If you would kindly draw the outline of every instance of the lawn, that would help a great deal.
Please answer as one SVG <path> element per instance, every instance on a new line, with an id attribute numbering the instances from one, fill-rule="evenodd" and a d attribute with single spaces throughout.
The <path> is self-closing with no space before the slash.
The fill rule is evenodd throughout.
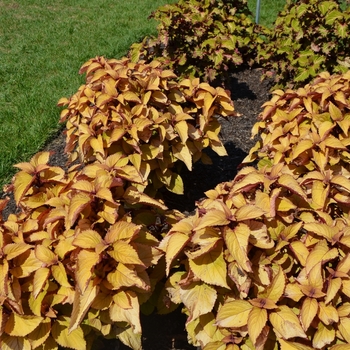
<path id="1" fill-rule="evenodd" d="M 97 0 L 58 0 L 54 2 L 39 0 L 0 0 L 0 116 L 1 120 L 0 135 L 0 186 L 9 181 L 14 172 L 13 164 L 27 160 L 42 147 L 49 137 L 53 137 L 59 128 L 59 109 L 55 106 L 59 98 L 73 94 L 84 80 L 77 74 L 81 65 L 90 58 L 101 54 L 110 58 L 119 58 L 125 54 L 132 43 L 149 34 L 156 34 L 156 22 L 147 20 L 148 15 L 159 6 L 176 1 L 166 0 L 117 0 L 113 1 Z M 260 24 L 272 25 L 278 11 L 284 6 L 285 0 L 261 0 Z M 255 8 L 256 0 L 250 0 L 249 5 L 255 17 Z"/>

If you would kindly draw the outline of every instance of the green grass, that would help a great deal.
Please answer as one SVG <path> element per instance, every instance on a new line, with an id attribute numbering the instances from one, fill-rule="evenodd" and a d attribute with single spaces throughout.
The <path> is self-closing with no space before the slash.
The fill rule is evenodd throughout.
<path id="1" fill-rule="evenodd" d="M 0 0 L 0 142 L 0 188 L 9 181 L 15 171 L 13 164 L 30 159 L 59 128 L 59 110 L 56 105 L 59 98 L 73 94 L 83 82 L 83 78 L 77 74 L 80 66 L 90 58 L 99 55 L 103 55 L 109 58 L 119 58 L 125 55 L 130 45 L 146 35 L 156 33 L 156 22 L 147 20 L 148 15 L 161 5 L 175 2 L 175 0 L 116 0 L 112 1 L 100 0 L 57 0 L 53 2 L 45 0 Z M 270 25 L 285 2 L 284 0 L 262 0 L 260 23 Z M 256 0 L 249 0 L 249 5 L 254 15 Z"/>
<path id="2" fill-rule="evenodd" d="M 277 15 L 283 8 L 286 3 L 286 0 L 261 0 L 260 3 L 260 9 L 259 24 L 266 25 L 264 26 L 272 27 Z M 255 20 L 256 10 L 257 0 L 248 0 L 248 6 L 251 11 L 253 14 Z"/>

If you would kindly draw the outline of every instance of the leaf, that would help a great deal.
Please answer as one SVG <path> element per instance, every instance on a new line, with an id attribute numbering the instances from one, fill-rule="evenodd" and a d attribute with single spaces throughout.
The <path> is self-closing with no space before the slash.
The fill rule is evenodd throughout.
<path id="1" fill-rule="evenodd" d="M 317 313 L 318 309 L 318 304 L 316 299 L 307 297 L 304 301 L 301 308 L 300 314 L 300 318 L 302 326 L 305 332 L 307 331 L 311 323 L 314 319 Z"/>
<path id="2" fill-rule="evenodd" d="M 265 214 L 265 211 L 262 209 L 254 205 L 246 204 L 248 205 L 244 205 L 238 209 L 237 210 L 235 213 L 235 218 L 237 221 L 241 221 L 259 218 L 260 217 Z"/>
<path id="3" fill-rule="evenodd" d="M 113 290 L 117 290 L 123 287 L 130 287 L 134 286 L 138 287 L 147 291 L 150 289 L 149 285 L 141 278 L 137 274 L 133 265 L 127 266 L 121 263 L 119 263 L 116 269 L 108 274 L 107 277 L 108 282 L 113 286 Z"/>
<path id="4" fill-rule="evenodd" d="M 173 149 L 173 153 L 174 157 L 180 160 L 185 164 L 189 171 L 192 171 L 192 157 L 189 149 L 187 145 L 179 142 L 177 143 L 175 143 L 172 145 Z"/>
<path id="5" fill-rule="evenodd" d="M 86 249 L 93 249 L 100 244 L 103 244 L 103 240 L 101 236 L 98 232 L 94 230 L 89 229 L 79 232 L 75 238 L 74 237 L 73 244 L 74 246 Z"/>
<path id="6" fill-rule="evenodd" d="M 141 342 L 141 334 L 139 333 L 135 334 L 132 328 L 130 327 L 126 329 L 119 329 L 118 332 L 118 337 L 121 341 L 124 344 L 130 348 L 136 350 L 140 350 L 142 349 Z"/>
<path id="7" fill-rule="evenodd" d="M 112 304 L 109 310 L 109 314 L 112 321 L 117 322 L 127 322 L 132 327 L 134 334 L 140 334 L 142 330 L 141 329 L 140 316 L 139 318 L 140 311 L 138 298 L 136 293 L 132 291 L 125 291 L 130 302 L 130 306 L 127 308 L 123 308 L 116 304 Z"/>
<path id="8" fill-rule="evenodd" d="M 4 350 L 31 350 L 32 348 L 30 342 L 26 339 L 22 337 L 15 337 L 9 336 L 5 334 L 2 334 L 1 339 L 1 349 Z"/>
<path id="9" fill-rule="evenodd" d="M 48 268 L 43 267 L 35 271 L 34 275 L 33 284 L 33 294 L 34 298 L 36 298 L 43 288 L 44 285 L 48 279 L 50 273 L 50 269 Z"/>
<path id="10" fill-rule="evenodd" d="M 176 131 L 179 135 L 182 143 L 185 144 L 188 138 L 188 126 L 187 122 L 183 120 L 177 123 L 176 123 L 174 127 Z"/>
<path id="11" fill-rule="evenodd" d="M 217 298 L 217 294 L 216 289 L 202 282 L 194 282 L 188 285 L 181 286 L 180 291 L 181 302 L 186 306 L 190 313 L 187 323 L 194 319 L 198 318 L 200 316 L 212 311 Z"/>
<path id="12" fill-rule="evenodd" d="M 179 232 L 174 232 L 176 233 L 171 233 L 168 240 L 166 251 L 165 250 L 166 256 L 166 274 L 169 275 L 171 264 L 178 255 L 183 249 L 189 241 L 190 239 L 189 234 L 190 232 L 186 234 Z"/>
<path id="13" fill-rule="evenodd" d="M 35 330 L 44 319 L 43 317 L 39 316 L 32 316 L 20 315 L 14 312 L 12 312 L 9 317 L 6 323 L 4 331 L 8 334 L 12 336 L 16 336 L 23 337 L 27 336 L 30 333 Z"/>
<path id="14" fill-rule="evenodd" d="M 68 214 L 65 221 L 65 228 L 67 229 L 71 228 L 74 224 L 78 216 L 91 201 L 91 197 L 89 195 L 82 193 L 78 193 L 72 197 L 70 203 L 68 211 Z"/>
<path id="15" fill-rule="evenodd" d="M 327 305 L 323 302 L 320 302 L 319 305 L 318 315 L 320 320 L 324 323 L 322 324 L 329 325 L 336 324 L 339 322 L 339 318 L 338 311 L 331 305 Z"/>
<path id="16" fill-rule="evenodd" d="M 279 342 L 281 346 L 281 350 L 314 350 L 313 348 L 308 346 L 301 343 L 286 341 L 280 338 L 278 341 Z"/>
<path id="17" fill-rule="evenodd" d="M 227 217 L 227 215 L 224 211 L 216 209 L 211 209 L 213 210 L 208 210 L 201 218 L 198 225 L 195 228 L 196 231 L 202 229 L 206 227 L 221 226 L 226 225 L 230 222 Z"/>
<path id="18" fill-rule="evenodd" d="M 282 174 L 277 180 L 280 185 L 286 188 L 292 192 L 298 195 L 302 198 L 307 201 L 307 197 L 303 190 L 297 181 L 292 175 L 286 174 Z"/>
<path id="19" fill-rule="evenodd" d="M 89 310 L 90 307 L 97 295 L 99 291 L 99 287 L 95 285 L 94 286 L 91 280 L 82 294 L 79 290 L 75 290 L 75 293 L 72 312 L 69 327 L 69 333 L 77 329 L 81 323 L 86 314 Z"/>
<path id="20" fill-rule="evenodd" d="M 42 262 L 44 266 L 50 266 L 57 263 L 58 259 L 58 258 L 55 253 L 52 252 L 49 248 L 44 246 L 45 245 L 37 245 L 35 248 L 35 255 L 38 260 Z"/>
<path id="21" fill-rule="evenodd" d="M 51 328 L 51 319 L 47 316 L 39 325 L 36 329 L 26 336 L 26 339 L 29 340 L 32 349 L 34 349 L 45 343 L 48 338 L 50 334 Z"/>
<path id="22" fill-rule="evenodd" d="M 223 256 L 223 243 L 219 241 L 215 249 L 213 249 L 207 253 L 202 255 L 199 257 L 189 261 L 189 265 L 195 276 L 204 282 L 210 285 L 215 285 L 224 287 L 229 288 L 226 281 L 227 276 L 227 272 L 226 263 Z"/>
<path id="23" fill-rule="evenodd" d="M 123 241 L 118 241 L 113 244 L 113 250 L 108 250 L 108 254 L 115 260 L 124 264 L 134 264 L 144 266 L 144 265 L 143 261 L 139 258 L 137 251 L 128 243 Z"/>
<path id="24" fill-rule="evenodd" d="M 247 325 L 248 323 L 248 332 L 249 336 L 254 344 L 256 344 L 258 338 L 266 324 L 267 320 L 267 313 L 266 309 L 259 308 L 257 307 L 253 307 L 249 314 L 248 320 Z"/>
<path id="25" fill-rule="evenodd" d="M 282 304 L 276 311 L 272 311 L 269 315 L 269 319 L 274 328 L 276 335 L 284 339 L 288 339 L 296 337 L 307 338 L 307 337 L 303 330 L 295 313 L 288 307 Z"/>
<path id="26" fill-rule="evenodd" d="M 60 346 L 69 348 L 77 350 L 86 350 L 86 342 L 84 336 L 83 330 L 79 327 L 71 332 L 68 331 L 69 323 L 69 318 L 64 316 L 59 316 L 53 323 L 51 331 L 51 334 L 54 339 Z"/>
<path id="27" fill-rule="evenodd" d="M 227 328 L 233 328 L 242 327 L 248 324 L 249 315 L 253 307 L 248 301 L 242 300 L 233 300 L 233 301 L 225 303 L 219 310 L 217 314 L 216 320 L 216 324 L 220 327 Z"/>
<path id="28" fill-rule="evenodd" d="M 335 330 L 333 326 L 327 326 L 325 325 L 321 322 L 319 322 L 317 328 L 316 332 L 313 337 L 312 344 L 314 348 L 318 349 L 322 349 L 327 345 L 333 342 L 333 341 L 335 337 Z"/>
<path id="29" fill-rule="evenodd" d="M 18 206 L 20 201 L 27 192 L 30 187 L 35 179 L 35 177 L 23 171 L 21 171 L 15 175 L 13 184 L 14 186 L 14 198 L 16 202 L 17 206 Z"/>
<path id="30" fill-rule="evenodd" d="M 7 244 L 3 249 L 3 252 L 6 256 L 6 258 L 8 261 L 13 259 L 25 252 L 31 248 L 31 246 L 25 243 L 9 243 L 11 244 Z"/>
<path id="31" fill-rule="evenodd" d="M 247 254 L 249 236 L 250 234 L 249 226 L 240 222 L 234 229 L 226 228 L 224 232 L 224 239 L 227 246 L 229 252 L 235 261 L 236 260 L 240 267 L 247 272 L 252 272 L 251 262 L 250 261 Z"/>
<path id="32" fill-rule="evenodd" d="M 126 242 L 130 242 L 139 232 L 141 228 L 142 227 L 134 224 L 134 223 L 123 221 L 119 221 L 109 227 L 108 231 L 104 239 L 107 244 L 112 244 L 119 240 L 122 240 Z"/>
<path id="33" fill-rule="evenodd" d="M 265 298 L 274 301 L 276 304 L 279 300 L 283 296 L 286 284 L 286 277 L 281 266 L 278 266 L 278 271 L 277 273 L 272 280 L 270 284 L 269 284 L 264 292 L 257 294 L 261 298 Z"/>
<path id="34" fill-rule="evenodd" d="M 325 302 L 326 304 L 330 303 L 338 292 L 342 284 L 342 282 L 341 278 L 333 278 L 329 280 Z"/>
<path id="35" fill-rule="evenodd" d="M 90 279 L 94 277 L 93 269 L 100 259 L 100 255 L 95 252 L 91 252 L 86 250 L 81 250 L 78 255 L 77 260 L 77 265 L 75 273 L 76 281 L 79 288 L 81 294 L 83 294 L 90 280 Z"/>
<path id="36" fill-rule="evenodd" d="M 341 318 L 340 320 L 340 324 L 338 324 L 338 329 L 340 332 L 345 341 L 349 344 L 350 344 L 350 318 L 348 317 L 346 318 Z"/>

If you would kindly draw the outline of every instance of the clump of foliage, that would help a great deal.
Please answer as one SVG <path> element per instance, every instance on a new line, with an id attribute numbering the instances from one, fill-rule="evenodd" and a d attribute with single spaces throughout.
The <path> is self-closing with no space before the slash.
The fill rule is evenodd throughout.
<path id="1" fill-rule="evenodd" d="M 344 75 L 332 76 L 324 72 L 312 84 L 298 90 L 276 91 L 271 101 L 266 103 L 261 118 L 253 130 L 263 129 L 262 140 L 256 150 L 259 169 L 249 166 L 242 169 L 232 182 L 223 183 L 206 193 L 207 198 L 198 203 L 195 214 L 176 223 L 161 242 L 159 247 L 165 252 L 167 279 L 166 285 L 171 301 L 177 304 L 183 303 L 188 317 L 186 325 L 190 342 L 207 350 L 270 349 L 318 349 L 347 350 L 350 342 L 350 201 L 350 182 L 348 146 L 350 142 L 350 72 Z"/>
<path id="2" fill-rule="evenodd" d="M 350 38 L 348 34 L 350 19 L 350 8 L 342 10 L 337 0 L 300 0 L 296 1 L 288 0 L 284 10 L 280 12 L 265 44 L 260 48 L 258 58 L 259 64 L 269 71 L 274 71 L 276 82 L 276 87 L 298 87 L 310 82 L 315 76 L 323 71 L 328 71 L 332 73 L 345 73 L 350 67 L 350 58 L 349 54 Z"/>
<path id="3" fill-rule="evenodd" d="M 154 59 L 161 61 L 163 65 L 169 67 L 182 76 L 200 76 L 206 81 L 212 81 L 218 77 L 224 77 L 227 71 L 243 66 L 251 66 L 255 61 L 258 47 L 263 43 L 263 35 L 267 34 L 267 29 L 257 25 L 254 22 L 246 0 L 200 0 L 180 0 L 178 3 L 161 7 L 150 16 L 159 21 L 158 30 L 158 37 L 147 37 L 140 43 L 132 44 L 129 55 L 135 63 L 141 58 L 150 61 Z"/>
<path id="4" fill-rule="evenodd" d="M 12 185 L 7 187 L 8 192 L 12 191 L 17 204 L 22 211 L 18 214 L 11 214 L 6 221 L 0 220 L 1 255 L 0 272 L 1 318 L 0 349 L 56 349 L 60 346 L 77 350 L 96 349 L 92 344 L 98 335 L 111 338 L 117 338 L 134 349 L 141 349 L 141 327 L 139 317 L 140 305 L 147 301 L 162 275 L 154 268 L 163 254 L 157 247 L 162 235 L 163 223 L 169 225 L 184 216 L 174 211 L 165 211 L 166 207 L 161 201 L 150 198 L 130 184 L 143 181 L 133 165 L 125 165 L 124 158 L 117 154 L 111 155 L 102 161 L 89 164 L 80 170 L 72 168 L 67 174 L 61 167 L 48 166 L 49 152 L 41 152 L 34 156 L 30 162 L 15 165 L 22 170 L 15 175 Z M 0 203 L 0 213 L 8 201 L 3 199 Z"/>
<path id="5" fill-rule="evenodd" d="M 128 164 L 133 167 L 142 180 L 134 185 L 139 189 L 152 188 L 153 192 L 164 185 L 168 190 L 180 194 L 184 192 L 182 180 L 174 168 L 176 162 L 181 161 L 191 170 L 192 164 L 200 159 L 207 163 L 211 161 L 201 150 L 210 146 L 218 155 L 228 155 L 218 136 L 221 127 L 214 115 L 220 115 L 224 117 L 237 115 L 227 91 L 220 87 L 214 88 L 206 83 L 200 82 L 198 78 L 178 79 L 172 71 L 160 67 L 160 62 L 154 61 L 148 64 L 141 61 L 135 64 L 126 58 L 120 60 L 95 57 L 83 65 L 80 72 L 86 72 L 86 82 L 70 99 L 64 98 L 60 100 L 59 105 L 67 107 L 61 112 L 61 123 L 66 121 L 67 135 L 67 145 L 65 151 L 71 153 L 70 163 L 79 158 L 85 165 L 94 162 L 103 162 L 112 155 L 122 157 L 123 167 Z"/>

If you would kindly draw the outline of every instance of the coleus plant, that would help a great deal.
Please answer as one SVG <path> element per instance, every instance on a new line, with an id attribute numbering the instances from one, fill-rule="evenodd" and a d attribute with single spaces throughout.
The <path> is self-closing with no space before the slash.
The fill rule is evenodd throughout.
<path id="1" fill-rule="evenodd" d="M 120 156 L 126 164 L 133 166 L 141 178 L 142 182 L 134 182 L 139 191 L 147 187 L 153 197 L 155 191 L 164 185 L 169 190 L 179 194 L 183 193 L 183 181 L 174 169 L 177 162 L 182 161 L 190 171 L 192 164 L 200 159 L 207 163 L 211 161 L 201 150 L 210 146 L 218 155 L 227 155 L 226 151 L 219 138 L 220 125 L 215 116 L 220 115 L 224 117 L 236 115 L 232 102 L 227 92 L 220 87 L 214 88 L 206 83 L 201 83 L 198 78 L 178 79 L 172 71 L 160 68 L 160 62 L 154 61 L 148 64 L 143 62 L 133 63 L 128 58 L 108 60 L 102 57 L 96 57 L 83 65 L 80 72 L 86 74 L 86 82 L 70 99 L 64 98 L 59 101 L 59 106 L 66 106 L 61 115 L 61 122 L 66 122 L 67 142 L 65 151 L 70 153 L 70 163 L 79 157 L 81 162 L 88 164 L 92 162 L 103 162 L 111 155 Z"/>
<path id="2" fill-rule="evenodd" d="M 207 81 L 212 81 L 219 78 L 225 79 L 228 72 L 239 67 L 246 67 L 254 64 L 259 46 L 263 43 L 263 38 L 268 34 L 268 29 L 256 24 L 245 0 L 231 0 L 227 1 L 217 0 L 191 0 L 187 1 L 181 0 L 179 2 L 161 7 L 150 16 L 159 22 L 157 37 L 145 37 L 141 43 L 132 44 L 129 55 L 135 63 L 141 58 L 149 62 L 155 59 L 161 61 L 163 65 L 172 69 L 181 76 L 198 76 Z"/>
<path id="3" fill-rule="evenodd" d="M 163 254 L 158 248 L 158 241 L 162 236 L 162 227 L 154 228 L 156 222 L 165 222 L 169 226 L 183 215 L 174 211 L 168 211 L 161 201 L 150 198 L 130 184 L 143 181 L 135 167 L 126 164 L 118 154 L 111 155 L 103 161 L 89 164 L 80 170 L 77 164 L 67 174 L 62 168 L 49 166 L 49 152 L 39 152 L 27 163 L 22 163 L 15 165 L 21 170 L 14 176 L 13 183 L 7 187 L 7 192 L 13 192 L 16 203 L 21 210 L 19 214 L 11 214 L 6 221 L 0 220 L 1 256 L 0 270 L 1 320 L 0 349 L 56 349 L 60 346 L 77 350 L 94 349 L 93 344 L 98 335 L 111 338 L 118 338 L 125 344 L 136 350 L 141 348 L 140 305 L 147 301 L 162 275 L 153 269 Z M 1 200 L 0 207 L 1 213 L 8 200 Z"/>
<path id="4" fill-rule="evenodd" d="M 328 71 L 332 73 L 345 73 L 350 67 L 350 60 L 349 51 L 350 39 L 349 35 L 350 11 L 349 4 L 343 11 L 338 0 L 300 0 L 296 1 L 288 0 L 284 10 L 280 12 L 275 22 L 273 30 L 268 34 L 267 39 L 258 52 L 258 62 L 267 71 L 266 76 L 274 72 L 276 83 L 275 87 L 300 87 L 311 81 L 316 75 L 323 71 Z"/>
<path id="5" fill-rule="evenodd" d="M 350 342 L 350 227 L 350 178 L 348 158 L 350 74 L 331 76 L 324 72 L 312 84 L 298 90 L 276 91 L 271 101 L 266 103 L 259 122 L 255 125 L 254 130 L 262 129 L 262 140 L 247 159 L 258 161 L 258 169 L 251 166 L 244 167 L 231 182 L 223 183 L 206 193 L 207 198 L 198 203 L 195 215 L 183 219 L 172 227 L 159 246 L 165 252 L 167 279 L 166 288 L 173 303 L 182 304 L 188 317 L 186 325 L 190 342 L 206 350 L 271 349 L 320 349 L 347 350 Z"/>

